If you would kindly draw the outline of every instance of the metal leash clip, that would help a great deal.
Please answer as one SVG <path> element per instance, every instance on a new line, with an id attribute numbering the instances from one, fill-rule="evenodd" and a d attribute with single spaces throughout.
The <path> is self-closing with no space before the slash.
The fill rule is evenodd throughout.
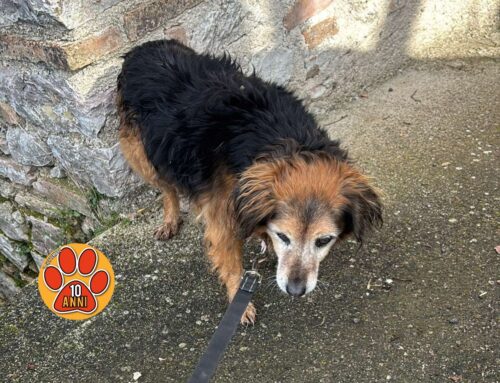
<path id="1" fill-rule="evenodd" d="M 262 280 L 262 276 L 255 270 L 253 269 L 251 270 L 246 270 L 242 277 L 239 289 L 245 291 L 252 293 L 255 292 L 257 288 L 260 284 Z"/>
<path id="2" fill-rule="evenodd" d="M 260 257 L 259 259 L 259 254 L 252 259 L 252 263 L 251 270 L 245 271 L 242 277 L 240 285 L 240 289 L 246 291 L 253 293 L 260 284 L 262 280 L 262 276 L 257 271 L 257 266 L 263 262 L 267 261 L 268 256 Z M 266 251 L 267 247 L 264 241 L 262 241 L 260 255 L 263 255 Z"/>

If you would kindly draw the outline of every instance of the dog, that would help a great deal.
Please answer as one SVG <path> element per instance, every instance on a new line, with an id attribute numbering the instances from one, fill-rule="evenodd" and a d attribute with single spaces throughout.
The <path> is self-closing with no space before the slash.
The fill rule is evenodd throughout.
<path id="1" fill-rule="evenodd" d="M 122 151 L 131 168 L 146 181 L 163 192 L 164 219 L 154 236 L 160 240 L 167 240 L 178 232 L 181 224 L 179 193 L 185 194 L 205 225 L 204 236 L 208 257 L 226 288 L 229 302 L 237 292 L 242 274 L 242 245 L 251 236 L 265 239 L 278 257 L 276 283 L 282 291 L 293 296 L 302 296 L 312 291 L 317 283 L 319 265 L 335 243 L 351 235 L 360 243 L 369 229 L 382 225 L 382 206 L 379 192 L 355 166 L 337 140 L 331 140 L 299 100 L 284 87 L 262 80 L 254 73 L 246 76 L 239 65 L 226 54 L 220 57 L 197 53 L 190 48 L 174 40 L 159 40 L 145 43 L 126 53 L 117 85 L 117 106 L 120 118 L 119 139 Z M 255 322 L 256 309 L 251 303 L 242 318 L 242 323 Z"/>

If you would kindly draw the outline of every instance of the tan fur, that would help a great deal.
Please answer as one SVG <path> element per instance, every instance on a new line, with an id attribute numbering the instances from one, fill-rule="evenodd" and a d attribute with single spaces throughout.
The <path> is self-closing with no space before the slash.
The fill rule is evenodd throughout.
<path id="1" fill-rule="evenodd" d="M 305 242 L 336 231 L 336 227 L 329 210 L 318 214 L 312 222 L 304 222 L 296 210 L 292 210 L 284 213 L 280 213 L 278 218 L 274 219 L 273 222 L 285 232 L 289 234 L 292 238 L 300 239 Z"/>
<path id="2" fill-rule="evenodd" d="M 178 232 L 181 223 L 179 198 L 176 188 L 160 178 L 152 165 L 147 158 L 140 136 L 139 130 L 134 127 L 122 126 L 120 130 L 120 135 L 119 139 L 122 152 L 133 170 L 147 182 L 163 192 L 163 200 L 164 220 L 162 225 L 155 230 L 155 238 L 161 240 L 165 240 L 170 238 Z"/>
<path id="3" fill-rule="evenodd" d="M 242 175 L 240 182 L 240 197 L 244 202 L 238 213 L 242 222 L 246 219 L 252 224 L 277 213 L 282 213 L 284 208 L 292 201 L 298 204 L 314 199 L 325 204 L 325 212 L 340 212 L 343 206 L 353 203 L 346 197 L 356 195 L 369 204 L 378 202 L 364 198 L 364 193 L 369 189 L 378 194 L 378 190 L 371 185 L 368 178 L 352 165 L 320 154 L 308 154 L 308 156 L 296 155 L 291 158 L 281 158 L 268 161 L 259 161 L 247 169 Z M 332 222 L 330 214 L 323 217 L 315 217 L 315 221 L 307 224 L 308 236 L 313 237 L 325 232 L 332 231 Z M 284 227 L 288 227 L 290 233 L 297 233 L 305 228 L 306 223 L 300 222 L 301 216 L 289 217 L 283 223 Z"/>
<path id="4" fill-rule="evenodd" d="M 221 172 L 222 175 L 217 178 L 213 183 L 212 188 L 194 201 L 195 206 L 204 222 L 205 226 L 204 236 L 205 240 L 207 254 L 212 264 L 212 269 L 217 272 L 220 280 L 226 287 L 229 301 L 231 301 L 238 290 L 243 272 L 242 259 L 242 253 L 243 241 L 237 237 L 237 224 L 235 220 L 232 199 L 232 192 L 235 186 L 236 181 L 234 176 L 230 176 Z M 242 318 L 242 323 L 254 323 L 256 312 L 253 304 L 250 304 L 247 309 Z"/>
<path id="5" fill-rule="evenodd" d="M 325 202 L 329 202 L 332 208 L 337 207 L 345 203 L 345 200 L 340 192 L 346 181 L 350 176 L 354 174 L 353 170 L 345 164 L 340 163 L 334 160 L 321 158 L 311 163 L 308 163 L 300 157 L 293 160 L 293 166 L 288 166 L 284 168 L 281 178 L 275 183 L 274 188 L 275 198 L 279 200 L 289 200 L 293 198 L 302 201 L 313 196 Z"/>
<path id="6" fill-rule="evenodd" d="M 242 213 L 253 214 L 264 217 L 273 211 L 279 201 L 288 201 L 294 199 L 300 201 L 313 197 L 329 203 L 332 208 L 337 208 L 348 202 L 340 191 L 355 190 L 362 184 L 368 185 L 368 179 L 352 166 L 346 163 L 329 158 L 318 157 L 312 161 L 306 161 L 303 157 L 297 156 L 292 159 L 282 159 L 266 162 L 259 162 L 248 168 L 242 175 L 243 185 L 241 192 L 242 197 L 251 196 L 250 201 L 242 209 Z"/>

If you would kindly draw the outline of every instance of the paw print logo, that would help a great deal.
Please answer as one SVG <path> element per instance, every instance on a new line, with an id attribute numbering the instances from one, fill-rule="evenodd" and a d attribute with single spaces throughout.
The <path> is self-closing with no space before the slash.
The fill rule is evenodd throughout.
<path id="1" fill-rule="evenodd" d="M 109 285 L 109 274 L 104 270 L 99 270 L 95 271 L 98 259 L 97 253 L 92 248 L 88 248 L 83 251 L 78 258 L 72 248 L 68 247 L 63 247 L 59 252 L 57 257 L 58 267 L 54 266 L 48 266 L 43 273 L 43 279 L 48 288 L 58 293 L 54 301 L 53 308 L 57 313 L 68 313 L 73 312 L 90 313 L 94 312 L 97 307 L 97 302 L 96 297 L 106 291 Z M 81 276 L 90 276 L 89 286 L 81 280 Z M 65 276 L 72 276 L 74 274 L 76 278 L 64 284 Z"/>
<path id="2" fill-rule="evenodd" d="M 114 288 L 114 274 L 110 263 L 103 253 L 96 249 L 85 244 L 70 244 L 59 248 L 48 256 L 40 270 L 38 285 L 42 298 L 51 311 L 60 316 L 69 319 L 86 319 L 102 311 L 111 298 Z"/>

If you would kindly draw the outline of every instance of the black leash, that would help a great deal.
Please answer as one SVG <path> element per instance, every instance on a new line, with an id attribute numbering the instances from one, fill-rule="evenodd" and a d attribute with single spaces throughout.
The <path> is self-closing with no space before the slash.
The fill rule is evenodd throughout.
<path id="1" fill-rule="evenodd" d="M 254 270 L 244 272 L 239 289 L 226 311 L 216 331 L 212 337 L 205 352 L 200 359 L 197 366 L 188 382 L 189 383 L 204 383 L 209 382 L 215 371 L 218 364 L 238 326 L 241 318 L 261 281 L 261 275 Z"/>

